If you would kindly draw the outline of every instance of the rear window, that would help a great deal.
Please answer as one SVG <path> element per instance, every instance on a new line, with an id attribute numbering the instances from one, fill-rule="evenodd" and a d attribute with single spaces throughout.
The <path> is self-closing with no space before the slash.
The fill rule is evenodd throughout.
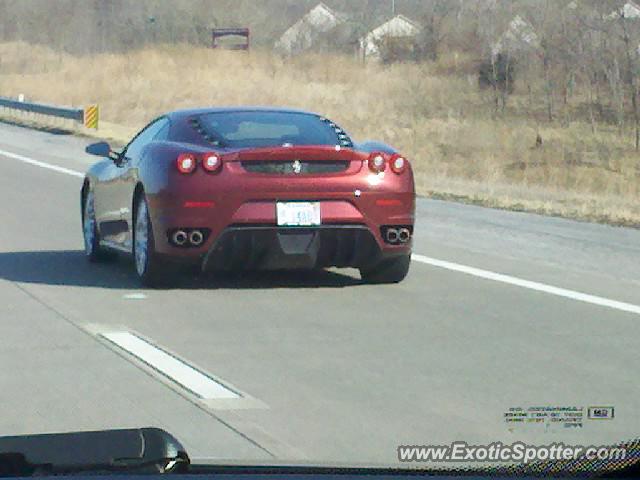
<path id="1" fill-rule="evenodd" d="M 285 112 L 228 112 L 212 113 L 199 116 L 194 122 L 194 127 L 209 143 L 226 148 L 248 148 L 290 145 L 331 145 L 352 146 L 351 140 L 343 130 L 331 121 L 312 114 Z"/>

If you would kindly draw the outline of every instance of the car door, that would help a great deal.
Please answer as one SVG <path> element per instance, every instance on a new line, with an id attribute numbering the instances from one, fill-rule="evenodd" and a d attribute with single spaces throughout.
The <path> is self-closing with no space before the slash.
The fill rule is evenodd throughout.
<path id="1" fill-rule="evenodd" d="M 168 124 L 166 117 L 162 117 L 152 122 L 139 132 L 120 154 L 118 159 L 103 172 L 100 184 L 96 186 L 96 216 L 99 223 L 101 239 L 115 246 L 128 250 L 131 250 L 131 238 L 130 229 L 132 196 L 137 180 L 138 163 L 142 157 L 145 148 Z"/>
<path id="2" fill-rule="evenodd" d="M 122 214 L 122 218 L 127 224 L 124 245 L 127 249 L 132 250 L 133 232 L 133 196 L 136 186 L 140 180 L 144 181 L 140 174 L 140 164 L 147 153 L 147 148 L 151 142 L 167 139 L 170 125 L 169 119 L 165 117 L 161 117 L 148 126 L 141 137 L 125 151 L 124 159 L 127 163 L 126 171 L 123 174 L 118 185 L 118 200 L 122 199 L 122 204 L 118 206 Z"/>

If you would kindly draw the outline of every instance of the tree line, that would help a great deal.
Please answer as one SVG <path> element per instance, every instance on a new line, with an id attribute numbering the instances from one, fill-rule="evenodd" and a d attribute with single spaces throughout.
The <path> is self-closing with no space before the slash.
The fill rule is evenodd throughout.
<path id="1" fill-rule="evenodd" d="M 494 115 L 507 111 L 511 96 L 516 93 L 527 97 L 528 115 L 543 121 L 569 122 L 574 118 L 586 119 L 594 132 L 604 124 L 617 126 L 621 132 L 633 125 L 636 148 L 640 147 L 640 9 L 634 16 L 634 3 L 623 0 L 394 0 L 324 0 L 330 7 L 347 15 L 360 35 L 394 13 L 403 13 L 421 26 L 421 32 L 412 42 L 407 57 L 406 45 L 390 42 L 395 50 L 386 55 L 388 61 L 436 62 L 453 52 L 471 60 L 473 71 L 469 72 L 468 61 L 459 75 L 476 75 L 479 88 L 489 92 Z M 208 46 L 212 27 L 247 26 L 251 28 L 253 47 L 269 49 L 281 33 L 316 4 L 315 0 L 176 0 L 161 2 L 154 0 L 0 0 L 0 41 L 27 41 L 78 54 L 121 51 L 155 43 L 186 43 Z M 352 54 L 352 43 L 329 45 L 334 50 Z"/>

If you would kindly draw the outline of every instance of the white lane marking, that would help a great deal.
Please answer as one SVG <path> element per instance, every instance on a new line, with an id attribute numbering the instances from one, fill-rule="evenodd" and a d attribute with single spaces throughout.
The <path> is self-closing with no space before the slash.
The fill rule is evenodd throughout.
<path id="1" fill-rule="evenodd" d="M 128 299 L 146 299 L 147 297 L 145 294 L 141 293 L 131 293 L 129 294 L 125 294 L 123 297 L 123 298 Z"/>
<path id="2" fill-rule="evenodd" d="M 17 160 L 35 166 L 74 176 L 84 178 L 84 174 L 78 171 L 55 165 L 40 161 L 21 155 L 1 150 L 0 149 L 0 155 L 9 158 Z"/>
<path id="3" fill-rule="evenodd" d="M 517 286 L 550 294 L 596 305 L 610 308 L 631 313 L 640 314 L 640 306 L 580 292 L 549 285 L 489 271 L 437 259 L 417 254 L 412 254 L 412 260 L 437 267 L 486 279 Z"/>
<path id="4" fill-rule="evenodd" d="M 239 399 L 240 395 L 191 366 L 139 337 L 127 331 L 118 331 L 116 332 L 105 332 L 100 335 L 137 358 L 165 376 L 203 399 Z"/>

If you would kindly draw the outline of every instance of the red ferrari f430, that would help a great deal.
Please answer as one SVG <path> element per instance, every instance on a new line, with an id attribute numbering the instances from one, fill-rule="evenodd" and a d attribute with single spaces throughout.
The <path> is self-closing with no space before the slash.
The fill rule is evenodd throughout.
<path id="1" fill-rule="evenodd" d="M 172 264 L 196 265 L 202 271 L 277 269 L 316 269 L 328 267 L 357 267 L 364 282 L 391 283 L 402 281 L 409 271 L 414 223 L 415 194 L 412 170 L 406 158 L 389 146 L 376 142 L 355 143 L 343 129 L 323 116 L 303 111 L 248 107 L 183 110 L 161 116 L 142 129 L 121 152 L 114 152 L 105 141 L 89 145 L 85 151 L 104 158 L 89 169 L 81 191 L 81 211 L 86 258 L 93 262 L 108 258 L 113 251 L 132 253 L 138 278 L 148 286 L 167 280 L 166 266 Z"/>

